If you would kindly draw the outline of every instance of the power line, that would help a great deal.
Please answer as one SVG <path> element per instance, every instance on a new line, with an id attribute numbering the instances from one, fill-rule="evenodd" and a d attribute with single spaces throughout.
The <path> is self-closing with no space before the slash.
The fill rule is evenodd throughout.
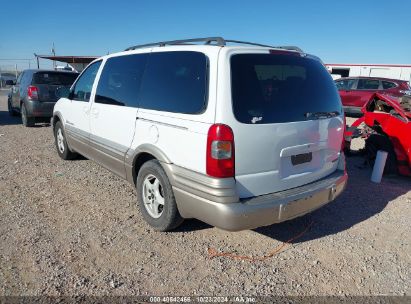
<path id="1" fill-rule="evenodd" d="M 20 59 L 5 58 L 7 59 L 3 58 L 0 58 L 0 60 L 9 61 L 14 61 L 18 60 L 25 61 L 34 61 L 34 59 L 26 59 L 18 58 Z"/>

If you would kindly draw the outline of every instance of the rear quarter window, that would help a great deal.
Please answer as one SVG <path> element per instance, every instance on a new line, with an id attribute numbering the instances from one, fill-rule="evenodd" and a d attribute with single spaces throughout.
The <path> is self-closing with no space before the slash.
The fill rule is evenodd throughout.
<path id="1" fill-rule="evenodd" d="M 178 113 L 191 114 L 200 114 L 205 110 L 207 101 L 208 83 L 208 59 L 203 53 L 187 51 L 177 51 L 173 52 L 167 52 L 151 53 L 145 70 L 141 86 L 139 104 L 141 108 Z"/>
<path id="2" fill-rule="evenodd" d="M 383 90 L 384 89 L 388 89 L 393 88 L 397 86 L 394 82 L 384 81 L 382 81 Z"/>
<path id="3" fill-rule="evenodd" d="M 233 111 L 237 120 L 243 123 L 281 123 L 307 120 L 309 113 L 327 112 L 342 113 L 342 107 L 339 95 L 334 82 L 328 72 L 318 60 L 292 55 L 254 54 L 239 54 L 231 56 L 231 74 Z"/>

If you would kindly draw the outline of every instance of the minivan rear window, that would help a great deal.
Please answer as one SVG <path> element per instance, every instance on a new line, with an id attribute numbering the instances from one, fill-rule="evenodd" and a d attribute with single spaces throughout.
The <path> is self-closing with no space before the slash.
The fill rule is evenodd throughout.
<path id="1" fill-rule="evenodd" d="M 33 75 L 33 84 L 41 84 L 56 85 L 71 86 L 74 82 L 76 79 L 78 75 L 77 73 L 69 73 L 47 72 L 38 72 Z"/>
<path id="2" fill-rule="evenodd" d="M 331 113 L 338 114 L 342 113 L 342 106 L 337 89 L 331 77 L 320 61 L 307 57 L 293 55 L 273 54 L 238 54 L 231 57 L 231 70 L 232 98 L 234 115 L 239 122 L 264 124 L 300 121 L 311 119 L 309 113 Z"/>

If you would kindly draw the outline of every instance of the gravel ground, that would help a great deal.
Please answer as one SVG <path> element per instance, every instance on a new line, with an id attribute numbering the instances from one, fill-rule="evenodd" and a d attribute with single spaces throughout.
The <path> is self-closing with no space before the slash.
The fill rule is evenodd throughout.
<path id="1" fill-rule="evenodd" d="M 371 168 L 359 169 L 363 159 L 355 157 L 348 158 L 349 183 L 345 193 L 334 202 L 304 217 L 268 227 L 234 233 L 226 232 L 194 220 L 188 220 L 177 231 L 166 233 L 154 232 L 145 224 L 136 206 L 136 192 L 129 184 L 89 160 L 62 161 L 55 150 L 51 127 L 44 125 L 25 129 L 18 118 L 9 119 L 6 109 L 5 91 L 1 91 L 0 103 L 0 295 L 228 295 L 411 295 L 411 179 L 402 177 L 384 177 L 381 185 L 369 182 Z M 306 233 L 283 251 L 261 262 L 252 262 L 221 257 L 209 258 L 207 248 L 251 256 L 263 256 L 305 229 L 309 223 L 313 224 Z M 358 147 L 362 144 L 361 140 L 354 143 Z"/>

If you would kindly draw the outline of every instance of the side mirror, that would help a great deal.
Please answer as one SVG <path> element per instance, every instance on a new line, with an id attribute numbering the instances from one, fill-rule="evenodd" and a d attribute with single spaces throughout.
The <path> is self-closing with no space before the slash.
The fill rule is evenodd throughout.
<path id="1" fill-rule="evenodd" d="M 56 89 L 55 94 L 57 98 L 69 98 L 70 94 L 70 89 L 66 87 L 61 86 Z"/>
<path id="2" fill-rule="evenodd" d="M 6 80 L 5 85 L 7 85 L 12 86 L 16 84 L 16 81 L 14 80 Z"/>

